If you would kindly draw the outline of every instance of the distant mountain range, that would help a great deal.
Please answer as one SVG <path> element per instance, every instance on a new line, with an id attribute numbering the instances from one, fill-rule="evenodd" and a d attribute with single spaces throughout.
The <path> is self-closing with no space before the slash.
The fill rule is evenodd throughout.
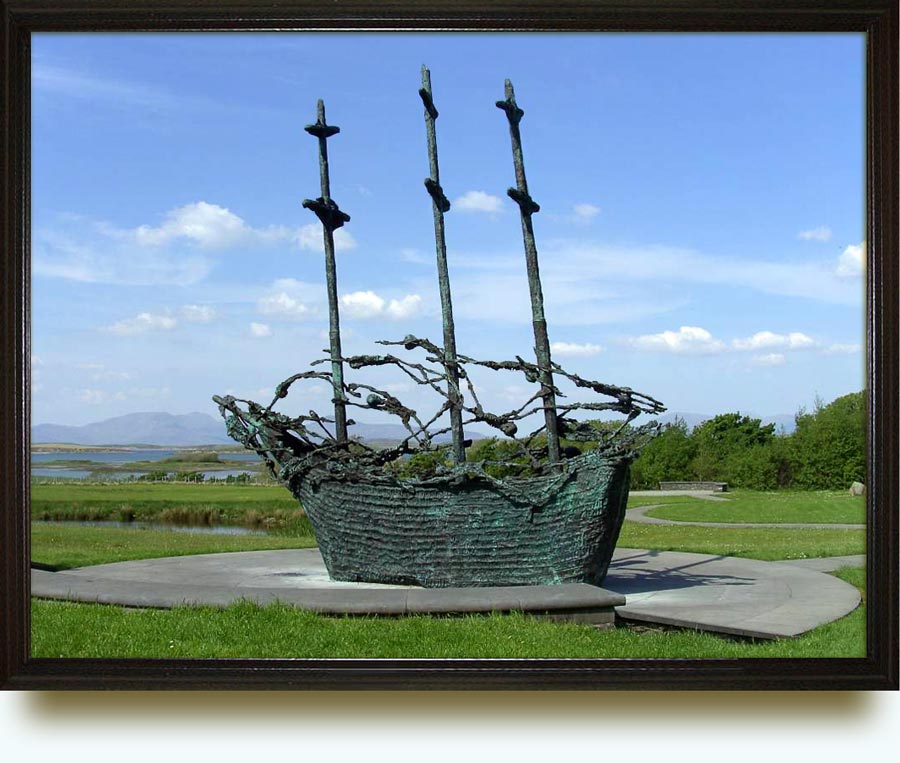
<path id="1" fill-rule="evenodd" d="M 178 415 L 161 412 L 148 412 L 124 415 L 81 426 L 69 426 L 53 424 L 39 424 L 32 427 L 32 444 L 59 443 L 96 446 L 109 445 L 145 445 L 182 446 L 237 444 L 226 434 L 223 420 L 204 413 L 193 413 Z M 357 423 L 350 428 L 350 434 L 368 441 L 399 441 L 408 433 L 400 424 L 373 424 Z M 466 436 L 472 439 L 481 439 L 486 435 L 476 432 L 467 431 Z M 438 438 L 438 442 L 450 438 Z"/>
<path id="2" fill-rule="evenodd" d="M 231 445 L 236 444 L 226 435 L 223 420 L 204 413 L 193 413 L 178 415 L 161 412 L 147 412 L 128 414 L 81 426 L 71 426 L 52 424 L 40 424 L 32 427 L 32 440 L 33 444 L 58 443 L 98 446 L 109 445 L 149 445 L 168 446 Z M 359 423 L 351 426 L 350 433 L 367 441 L 395 442 L 405 437 L 406 431 L 400 424 L 373 424 Z M 670 412 L 658 418 L 661 423 L 671 423 L 677 418 L 683 419 L 691 430 L 713 415 L 687 412 Z M 775 423 L 777 432 L 791 433 L 795 427 L 793 414 L 761 417 L 764 424 Z M 466 430 L 466 436 L 475 440 L 490 436 L 480 432 Z M 436 438 L 438 442 L 449 441 L 449 435 Z"/>

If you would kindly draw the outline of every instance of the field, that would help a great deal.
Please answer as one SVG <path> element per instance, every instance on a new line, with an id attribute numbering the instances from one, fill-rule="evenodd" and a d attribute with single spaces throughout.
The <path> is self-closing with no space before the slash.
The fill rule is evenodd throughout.
<path id="1" fill-rule="evenodd" d="M 683 657 L 860 656 L 865 654 L 865 608 L 797 639 L 759 644 L 707 634 L 657 628 L 623 627 L 601 632 L 587 626 L 556 624 L 516 614 L 454 618 L 418 617 L 392 619 L 323 617 L 279 605 L 261 607 L 245 603 L 225 609 L 130 610 L 119 607 L 34 600 L 32 608 L 32 635 L 34 656 L 261 657 Z M 33 485 L 33 519 L 127 519 L 200 524 L 226 524 L 270 528 L 266 535 L 194 535 L 168 531 L 33 524 L 32 560 L 61 568 L 160 556 L 312 546 L 315 542 L 308 522 L 283 487 L 137 483 L 118 485 Z M 771 560 L 864 553 L 863 530 L 750 528 L 733 529 L 646 525 L 626 521 L 620 546 L 721 554 Z M 730 508 L 767 517 L 780 510 L 791 516 L 815 516 L 817 522 L 844 522 L 858 505 L 826 494 L 741 492 L 731 506 L 677 496 L 666 500 L 666 511 L 704 509 L 724 511 Z M 864 589 L 864 570 L 844 569 L 838 575 Z M 660 502 L 635 497 L 639 504 Z"/>
<path id="2" fill-rule="evenodd" d="M 656 628 L 619 628 L 603 631 L 582 625 L 552 623 L 518 614 L 452 618 L 412 617 L 393 619 L 324 617 L 277 604 L 261 607 L 245 603 L 223 610 L 188 608 L 173 610 L 129 610 L 119 607 L 35 601 L 32 608 L 33 655 L 41 657 L 168 657 L 447 658 L 520 658 L 805 657 L 865 657 L 865 609 L 863 605 L 848 616 L 795 639 L 770 642 L 741 641 L 704 633 Z M 843 579 L 862 587 L 865 572 L 850 568 L 839 573 Z"/>
<path id="3" fill-rule="evenodd" d="M 32 520 L 73 520 L 154 521 L 201 525 L 217 524 L 290 530 L 297 534 L 311 534 L 311 529 L 297 503 L 282 486 L 251 486 L 216 484 L 162 483 L 84 484 L 57 484 L 33 484 L 32 489 Z"/>
<path id="4" fill-rule="evenodd" d="M 642 497 L 643 505 L 655 503 L 667 503 L 664 507 L 648 511 L 648 516 L 679 521 L 760 523 L 861 524 L 865 523 L 865 498 L 852 496 L 845 491 L 824 491 L 808 492 L 788 491 L 761 493 L 750 491 L 734 491 L 722 495 L 723 502 L 692 499 L 683 499 L 667 502 Z"/>

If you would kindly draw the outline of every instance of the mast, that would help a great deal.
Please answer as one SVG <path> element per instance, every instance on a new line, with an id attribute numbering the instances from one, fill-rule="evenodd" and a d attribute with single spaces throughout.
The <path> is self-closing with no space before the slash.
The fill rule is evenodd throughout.
<path id="1" fill-rule="evenodd" d="M 323 227 L 327 292 L 329 309 L 329 332 L 336 439 L 341 443 L 348 440 L 346 408 L 346 397 L 344 391 L 337 283 L 334 249 L 334 231 L 350 220 L 350 216 L 342 212 L 330 196 L 330 181 L 327 148 L 327 139 L 340 132 L 340 128 L 326 123 L 324 103 L 320 98 L 317 103 L 317 123 L 305 126 L 304 130 L 318 139 L 321 196 L 314 200 L 307 199 L 302 202 L 303 207 L 314 212 L 321 222 Z"/>
<path id="2" fill-rule="evenodd" d="M 507 194 L 519 207 L 521 220 L 532 311 L 532 319 L 535 342 L 535 351 L 540 371 L 540 379 L 547 436 L 548 457 L 549 463 L 557 463 L 560 458 L 558 425 L 555 394 L 551 369 L 551 356 L 544 310 L 537 252 L 532 223 L 532 215 L 540 210 L 539 205 L 529 195 L 524 165 L 519 126 L 524 113 L 517 105 L 512 83 L 508 78 L 505 82 L 505 100 L 496 102 L 496 106 L 505 112 L 508 119 L 517 187 L 508 189 Z"/>
<path id="3" fill-rule="evenodd" d="M 466 458 L 463 432 L 455 333 L 445 239 L 444 213 L 450 210 L 450 203 L 443 191 L 440 182 L 435 122 L 439 115 L 432 99 L 430 72 L 423 64 L 422 69 L 422 88 L 418 91 L 424 104 L 430 171 L 430 177 L 424 180 L 425 188 L 432 198 L 436 257 L 443 322 L 444 365 L 447 376 L 447 389 L 450 406 L 450 416 L 453 458 L 456 463 L 465 462 Z"/>

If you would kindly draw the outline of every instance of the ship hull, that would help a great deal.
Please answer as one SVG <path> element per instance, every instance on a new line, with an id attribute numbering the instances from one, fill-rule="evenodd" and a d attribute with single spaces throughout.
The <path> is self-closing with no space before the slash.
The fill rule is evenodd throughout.
<path id="1" fill-rule="evenodd" d="M 623 523 L 628 494 L 630 458 L 590 452 L 569 461 L 560 475 L 487 481 L 475 479 L 432 485 L 406 481 L 398 483 L 313 479 L 307 474 L 286 481 L 311 521 L 326 566 L 333 580 L 444 587 L 498 586 L 574 583 L 602 584 Z"/>

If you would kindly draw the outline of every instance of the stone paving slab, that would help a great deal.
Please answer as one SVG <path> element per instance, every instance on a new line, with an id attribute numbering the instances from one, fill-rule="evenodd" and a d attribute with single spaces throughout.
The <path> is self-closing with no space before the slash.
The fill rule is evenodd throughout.
<path id="1" fill-rule="evenodd" d="M 409 586 L 331 581 L 317 548 L 288 550 L 210 554 L 129 561 L 76 569 L 55 573 L 32 569 L 32 593 L 38 597 L 128 606 L 169 608 L 186 604 L 225 606 L 244 599 L 262 604 L 277 600 L 324 614 L 400 615 L 523 611 L 543 614 L 575 612 L 597 616 L 596 622 L 612 622 L 614 607 L 625 603 L 624 596 L 591 585 L 527 586 L 427 589 Z"/>
<path id="2" fill-rule="evenodd" d="M 785 560 L 781 563 L 805 568 L 821 572 L 832 572 L 845 567 L 865 567 L 866 555 L 860 554 L 858 555 L 853 555 L 819 558 L 813 558 L 793 560 Z"/>
<path id="3" fill-rule="evenodd" d="M 603 588 L 581 584 L 479 588 L 437 589 L 330 581 L 317 548 L 199 555 L 114 563 L 56 573 L 32 569 L 32 594 L 39 597 L 144 607 L 171 607 L 185 604 L 225 606 L 243 599 L 263 604 L 278 600 L 320 613 L 388 615 L 518 611 L 552 615 L 582 621 L 609 623 L 613 611 L 625 619 L 764 638 L 791 637 L 847 614 L 859 604 L 858 589 L 834 577 L 798 565 L 698 554 L 617 549 Z"/>
<path id="4" fill-rule="evenodd" d="M 626 606 L 616 608 L 617 615 L 625 619 L 657 623 L 759 638 L 793 637 L 847 614 L 857 607 L 860 601 L 859 592 L 854 586 L 824 573 L 782 563 L 692 553 L 633 551 L 622 549 L 613 562 L 605 585 L 626 596 Z"/>

